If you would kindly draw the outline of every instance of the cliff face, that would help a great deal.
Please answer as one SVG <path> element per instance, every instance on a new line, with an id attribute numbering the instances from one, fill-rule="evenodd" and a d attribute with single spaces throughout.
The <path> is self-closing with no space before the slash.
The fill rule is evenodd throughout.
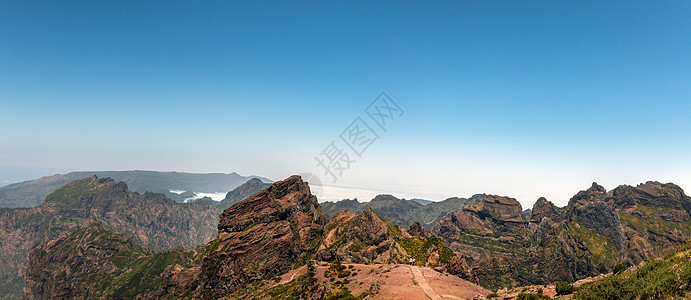
<path id="1" fill-rule="evenodd" d="M 522 208 L 520 204 L 517 200 L 512 198 L 493 195 L 489 195 L 476 204 L 464 207 L 463 210 L 469 211 L 473 212 L 479 216 L 485 218 L 489 217 L 491 219 L 505 223 L 512 223 L 519 224 L 524 223 L 522 216 Z"/>
<path id="2" fill-rule="evenodd" d="M 268 188 L 244 200 L 225 210 L 220 217 L 217 237 L 206 246 L 199 280 L 202 291 L 207 295 L 235 290 L 250 282 L 283 274 L 293 267 L 303 264 L 315 253 L 320 242 L 328 217 L 319 207 L 315 196 L 311 195 L 308 185 L 297 176 L 293 176 L 285 180 L 275 183 Z"/>

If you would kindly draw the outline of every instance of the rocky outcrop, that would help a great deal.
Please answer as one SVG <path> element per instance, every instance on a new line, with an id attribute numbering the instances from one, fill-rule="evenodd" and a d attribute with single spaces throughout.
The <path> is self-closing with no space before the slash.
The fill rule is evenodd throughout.
<path id="1" fill-rule="evenodd" d="M 640 184 L 636 187 L 623 185 L 618 187 L 612 191 L 613 206 L 617 208 L 629 208 L 636 205 L 640 205 L 664 207 L 680 210 L 687 210 L 689 207 L 689 197 L 687 197 L 679 186 L 670 183 L 664 184 L 657 182 L 649 181 L 644 184 Z"/>
<path id="2" fill-rule="evenodd" d="M 348 211 L 344 211 L 336 215 L 327 226 L 326 238 L 320 246 L 318 258 L 325 261 L 341 260 L 346 262 L 369 263 L 404 263 L 407 257 L 405 252 L 397 242 L 398 239 L 411 237 L 406 231 L 382 218 L 370 208 L 366 208 L 363 212 L 357 215 Z"/>
<path id="3" fill-rule="evenodd" d="M 645 260 L 659 256 L 669 250 L 678 247 L 691 237 L 689 199 L 677 185 L 648 182 L 635 186 L 621 186 L 610 192 L 596 183 L 572 196 L 567 207 L 559 208 L 542 197 L 533 206 L 529 224 L 504 221 L 515 219 L 519 209 L 502 210 L 501 200 L 491 196 L 476 205 L 467 207 L 462 212 L 454 213 L 439 225 L 436 231 L 454 251 L 463 253 L 468 264 L 483 286 L 491 288 L 510 285 L 544 284 L 558 280 L 572 281 L 606 272 L 616 263 L 635 265 Z"/>
<path id="4" fill-rule="evenodd" d="M 560 222 L 564 219 L 560 210 L 551 202 L 547 200 L 543 197 L 540 197 L 533 206 L 532 213 L 530 218 L 530 222 L 540 224 L 543 218 L 549 218 L 553 222 Z"/>
<path id="5" fill-rule="evenodd" d="M 520 224 L 525 222 L 522 218 L 522 208 L 520 204 L 516 199 L 512 198 L 493 195 L 489 195 L 483 199 L 483 200 L 476 204 L 464 207 L 463 210 L 474 212 L 479 216 L 485 218 L 489 217 L 499 222 Z"/>
<path id="6" fill-rule="evenodd" d="M 205 247 L 199 282 L 202 293 L 208 296 L 235 290 L 250 282 L 275 276 L 282 274 L 294 267 L 304 263 L 314 255 L 321 241 L 324 227 L 328 221 L 328 216 L 319 209 L 316 197 L 311 195 L 309 187 L 299 176 L 293 176 L 287 179 L 273 184 L 268 188 L 234 205 L 223 212 L 220 217 L 217 237 Z"/>
<path id="7" fill-rule="evenodd" d="M 408 230 L 408 233 L 412 236 L 421 238 L 425 238 L 425 239 L 434 237 L 435 235 L 429 230 L 428 230 L 422 226 L 419 222 L 416 222 L 412 224 Z"/>
<path id="8" fill-rule="evenodd" d="M 571 226 L 584 226 L 596 231 L 610 239 L 617 251 L 621 251 L 624 247 L 625 239 L 620 219 L 618 214 L 614 207 L 608 204 L 606 200 L 606 189 L 594 182 L 588 190 L 577 193 L 569 202 L 569 206 L 567 209 L 567 213 L 571 222 L 576 222 Z"/>
<path id="9" fill-rule="evenodd" d="M 595 182 L 593 182 L 590 188 L 584 191 L 580 191 L 569 200 L 568 207 L 570 208 L 588 204 L 597 201 L 601 201 L 605 199 L 606 195 L 606 189 Z"/>

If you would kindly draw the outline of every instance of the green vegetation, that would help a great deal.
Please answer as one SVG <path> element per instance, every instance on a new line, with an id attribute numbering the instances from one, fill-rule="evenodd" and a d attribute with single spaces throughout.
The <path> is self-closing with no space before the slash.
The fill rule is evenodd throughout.
<path id="1" fill-rule="evenodd" d="M 545 299 L 547 300 L 551 299 L 550 297 L 545 295 L 532 293 L 521 293 L 514 299 L 517 300 L 541 300 Z"/>
<path id="2" fill-rule="evenodd" d="M 572 284 L 568 284 L 570 283 L 563 281 L 561 281 L 556 284 L 555 288 L 557 295 L 567 295 L 573 293 L 575 289 Z"/>
<path id="3" fill-rule="evenodd" d="M 615 274 L 619 274 L 625 270 L 626 270 L 626 268 L 623 264 L 619 263 L 614 266 L 612 271 L 614 275 Z"/>
<path id="4" fill-rule="evenodd" d="M 356 297 L 352 295 L 350 291 L 346 288 L 339 288 L 332 291 L 324 297 L 324 300 L 356 300 L 363 299 L 363 297 Z"/>
<path id="5" fill-rule="evenodd" d="M 324 271 L 324 276 L 327 278 L 336 278 L 334 277 L 343 278 L 349 276 L 350 276 L 351 272 L 345 269 L 347 268 L 341 264 L 340 261 L 336 260 L 337 261 L 334 261 L 330 264 L 329 268 Z"/>
<path id="6" fill-rule="evenodd" d="M 638 204 L 635 211 L 641 214 L 642 216 L 631 215 L 621 210 L 618 213 L 620 218 L 624 224 L 628 225 L 633 229 L 640 233 L 651 232 L 657 234 L 667 234 L 678 230 L 686 236 L 691 236 L 691 219 L 690 219 L 683 223 L 679 223 L 659 218 L 659 216 L 667 213 L 672 209 L 663 207 L 647 206 Z"/>
<path id="7" fill-rule="evenodd" d="M 438 250 L 440 263 L 446 263 L 450 262 L 451 258 L 456 255 L 451 249 L 444 244 L 441 238 L 437 238 L 423 239 L 414 237 L 416 238 L 409 238 L 398 240 L 398 242 L 408 254 L 412 258 L 416 259 L 416 265 L 425 266 L 428 261 L 428 252 L 430 248 L 434 247 Z"/>
<path id="8" fill-rule="evenodd" d="M 493 292 L 489 294 L 485 297 L 488 299 L 490 299 L 498 297 L 500 295 L 496 292 Z"/>
<path id="9" fill-rule="evenodd" d="M 325 293 L 323 299 L 340 300 L 359 300 L 366 297 L 368 293 L 357 296 L 352 295 L 351 291 L 343 285 L 350 283 L 348 279 L 335 281 L 336 277 L 342 278 L 347 276 L 351 273 L 338 261 L 333 261 L 325 272 L 325 276 L 330 278 L 329 289 L 323 289 L 317 284 L 317 280 L 314 276 L 314 269 L 311 265 L 308 269 L 308 273 L 290 282 L 271 289 L 267 294 L 273 299 L 308 299 L 312 295 Z M 262 298 L 257 295 L 251 298 Z"/>
<path id="10" fill-rule="evenodd" d="M 588 250 L 592 255 L 593 261 L 596 264 L 610 262 L 613 258 L 614 247 L 611 239 L 595 230 L 582 225 L 575 221 L 569 224 L 569 229 L 572 235 L 576 237 L 577 239 L 585 242 Z"/>
<path id="11" fill-rule="evenodd" d="M 140 258 L 134 261 L 130 266 L 131 270 L 121 276 L 112 283 L 113 286 L 121 286 L 113 292 L 112 296 L 116 298 L 132 298 L 146 291 L 161 289 L 164 285 L 161 275 L 167 267 L 175 264 L 184 265 L 188 261 L 185 256 L 175 250 L 171 251 L 160 252 L 150 256 Z"/>
<path id="12" fill-rule="evenodd" d="M 386 219 L 382 217 L 373 210 L 371 211 L 386 224 L 390 232 L 391 232 L 396 235 L 401 236 L 403 235 L 402 231 L 400 227 L 400 226 L 392 224 L 391 222 Z"/>
<path id="13" fill-rule="evenodd" d="M 676 251 L 660 259 L 653 260 L 636 269 L 622 272 L 616 275 L 612 275 L 597 281 L 584 284 L 577 291 L 574 299 L 661 299 L 688 298 L 691 294 L 691 243 L 687 243 Z"/>

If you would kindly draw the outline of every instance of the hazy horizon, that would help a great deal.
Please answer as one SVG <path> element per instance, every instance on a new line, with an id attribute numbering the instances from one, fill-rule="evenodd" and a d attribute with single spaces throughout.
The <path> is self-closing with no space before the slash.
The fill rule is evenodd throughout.
<path id="1" fill-rule="evenodd" d="M 531 209 L 538 198 L 532 199 L 526 199 L 518 198 L 510 194 L 500 194 L 489 192 L 481 192 L 465 195 L 460 195 L 418 192 L 409 190 L 394 190 L 382 188 L 341 186 L 326 184 L 317 176 L 317 181 L 310 182 L 311 191 L 318 199 L 319 203 L 328 202 L 335 202 L 343 200 L 357 200 L 360 202 L 368 202 L 379 195 L 392 195 L 400 199 L 405 199 L 409 200 L 416 199 L 428 200 L 438 202 L 454 197 L 463 198 L 469 198 L 476 194 L 491 194 L 515 198 L 520 202 L 523 209 Z M 197 199 L 203 197 L 209 197 L 216 201 L 222 200 L 225 196 L 226 192 L 221 193 L 210 191 L 192 191 L 198 195 L 189 199 Z M 559 207 L 563 207 L 567 205 L 570 198 L 580 191 L 591 187 L 588 185 L 573 191 L 572 195 L 564 199 L 547 199 Z M 5 181 L 0 182 L 0 187 L 15 183 L 37 179 L 44 176 L 51 176 L 63 173 L 58 173 L 34 177 L 23 180 L 4 183 Z M 609 191 L 621 185 L 637 186 L 646 182 L 640 182 L 638 183 L 623 183 L 612 186 L 603 186 Z M 151 170 L 136 170 L 140 171 L 175 172 L 202 174 L 209 174 L 201 172 L 190 172 L 170 170 L 163 171 Z M 238 174 L 242 176 L 253 176 L 266 177 L 258 174 Z M 180 190 L 170 190 L 171 193 L 179 194 L 186 191 Z M 114 171 L 112 170 L 88 170 L 93 172 L 104 171 Z M 217 173 L 230 174 L 238 172 L 213 172 Z M 275 179 L 266 178 L 273 181 L 278 181 L 286 178 Z M 85 170 L 75 170 L 72 172 L 79 172 Z M 120 171 L 136 171 L 134 170 L 117 170 Z M 291 174 L 294 175 L 305 175 L 303 174 Z M 309 180 L 303 176 L 303 179 Z M 648 181 L 657 181 L 653 179 Z"/>
<path id="2" fill-rule="evenodd" d="M 6 1 L 0 2 L 0 165 L 0 184 L 77 170 L 155 170 L 203 173 L 234 172 L 279 180 L 300 173 L 316 173 L 324 184 L 351 188 L 330 190 L 326 195 L 369 195 L 365 191 L 387 191 L 391 194 L 468 197 L 481 192 L 514 197 L 526 207 L 542 196 L 562 207 L 571 196 L 596 182 L 610 190 L 621 184 L 635 185 L 651 180 L 691 187 L 691 137 L 691 18 L 691 2 L 565 1 L 438 2 L 434 3 L 398 2 L 273 3 L 153 1 L 143 3 L 78 1 L 63 3 L 47 1 Z M 334 179 L 317 164 L 332 142 L 352 160 L 348 168 Z M 358 124 L 377 134 L 358 141 L 361 150 L 346 146 L 343 138 Z M 377 100 L 383 91 L 390 97 L 390 112 Z M 378 126 L 383 117 L 371 114 L 378 108 L 387 114 L 385 126 Z"/>

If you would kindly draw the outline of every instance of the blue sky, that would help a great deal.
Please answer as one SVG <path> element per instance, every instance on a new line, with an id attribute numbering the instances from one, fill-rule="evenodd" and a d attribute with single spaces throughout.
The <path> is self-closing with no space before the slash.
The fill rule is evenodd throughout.
<path id="1" fill-rule="evenodd" d="M 277 180 L 302 171 L 321 174 L 313 159 L 353 121 L 384 90 L 405 112 L 339 179 L 335 185 L 386 191 L 407 197 L 419 196 L 440 200 L 448 196 L 468 196 L 480 192 L 512 196 L 528 207 L 541 195 L 562 206 L 578 191 L 597 181 L 610 190 L 620 184 L 636 184 L 649 180 L 672 182 L 691 189 L 690 131 L 691 127 L 691 1 L 460 1 L 431 3 L 415 2 L 254 2 L 116 1 L 1 1 L 0 12 L 0 184 L 74 170 L 116 170 L 137 169 L 256 174 Z"/>

